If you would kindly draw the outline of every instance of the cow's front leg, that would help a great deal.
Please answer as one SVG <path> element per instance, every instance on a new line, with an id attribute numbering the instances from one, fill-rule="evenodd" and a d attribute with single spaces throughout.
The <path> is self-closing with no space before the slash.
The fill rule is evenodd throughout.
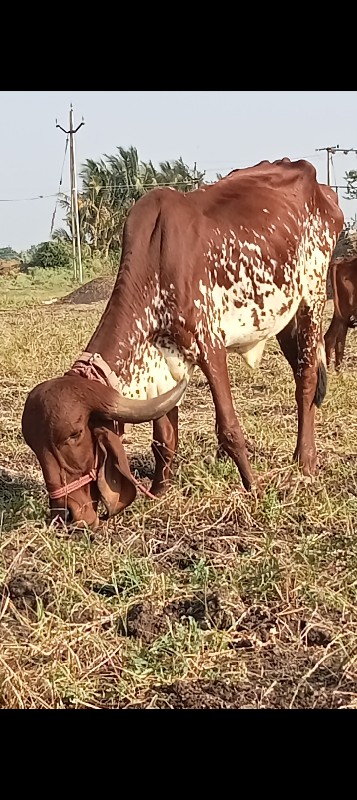
<path id="1" fill-rule="evenodd" d="M 227 366 L 226 353 L 224 346 L 218 345 L 209 349 L 209 352 L 202 352 L 198 363 L 202 371 L 208 380 L 215 407 L 216 417 L 216 430 L 220 452 L 224 451 L 232 458 L 238 468 L 245 489 L 249 491 L 253 488 L 254 478 L 249 461 L 244 438 L 233 404 Z"/>
<path id="2" fill-rule="evenodd" d="M 294 457 L 301 466 L 305 475 L 313 475 L 316 469 L 317 459 L 315 440 L 315 406 L 320 407 L 325 397 L 327 385 L 326 358 L 322 330 L 322 314 L 324 304 L 323 300 L 313 306 L 301 305 L 298 312 L 296 333 L 297 339 L 297 367 L 295 376 L 296 386 L 296 398 L 298 409 L 298 433 L 297 444 Z"/>
<path id="3" fill-rule="evenodd" d="M 155 459 L 155 471 L 152 485 L 150 489 L 151 493 L 157 496 L 163 495 L 169 485 L 172 475 L 172 462 L 177 449 L 178 435 L 178 408 L 176 407 L 165 416 L 153 422 L 153 441 L 152 448 Z"/>

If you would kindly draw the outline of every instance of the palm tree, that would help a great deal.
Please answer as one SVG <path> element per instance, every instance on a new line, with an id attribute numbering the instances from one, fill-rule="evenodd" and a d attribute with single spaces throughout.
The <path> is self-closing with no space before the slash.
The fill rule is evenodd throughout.
<path id="1" fill-rule="evenodd" d="M 121 245 L 123 228 L 130 207 L 148 191 L 156 186 L 171 185 L 184 192 L 190 191 L 203 181 L 204 173 L 195 173 L 183 162 L 182 157 L 176 160 L 161 162 L 157 171 L 150 160 L 148 163 L 139 160 L 137 149 L 131 146 L 127 149 L 119 146 L 115 155 L 106 155 L 100 160 L 87 159 L 81 170 L 82 190 L 78 197 L 78 205 L 81 240 L 89 245 L 92 251 L 100 251 L 104 256 L 108 256 L 110 251 L 119 249 Z M 66 221 L 70 234 L 67 239 L 72 237 L 70 207 L 69 198 L 62 198 L 61 203 L 66 212 Z M 54 238 L 61 238 L 62 230 L 57 230 L 54 234 Z"/>
<path id="2" fill-rule="evenodd" d="M 126 202 L 130 203 L 135 202 L 148 190 L 154 186 L 157 182 L 154 170 L 151 163 L 139 162 L 137 150 L 135 147 L 129 147 L 127 151 L 122 147 L 117 147 L 119 155 L 109 156 L 105 156 L 110 169 L 113 182 L 119 193 L 119 197 Z"/>
<path id="3" fill-rule="evenodd" d="M 160 172 L 158 175 L 158 183 L 173 185 L 180 191 L 185 192 L 192 191 L 193 188 L 202 184 L 204 176 L 204 173 L 199 172 L 196 174 L 184 163 L 182 157 L 178 159 L 171 161 L 160 162 Z"/>

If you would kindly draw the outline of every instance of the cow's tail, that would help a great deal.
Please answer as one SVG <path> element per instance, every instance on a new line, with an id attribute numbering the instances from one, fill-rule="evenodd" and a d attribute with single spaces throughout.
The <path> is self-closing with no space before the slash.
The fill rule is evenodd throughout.
<path id="1" fill-rule="evenodd" d="M 318 342 L 316 350 L 317 368 L 317 382 L 314 400 L 315 405 L 319 408 L 322 404 L 326 395 L 327 387 L 327 368 L 326 353 L 323 339 Z"/>

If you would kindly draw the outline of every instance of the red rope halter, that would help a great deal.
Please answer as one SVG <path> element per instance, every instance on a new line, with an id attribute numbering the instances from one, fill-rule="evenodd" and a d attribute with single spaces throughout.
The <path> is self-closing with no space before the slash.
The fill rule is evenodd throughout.
<path id="1" fill-rule="evenodd" d="M 49 493 L 49 497 L 52 499 L 58 499 L 71 493 L 72 492 L 97 479 L 98 471 L 95 467 L 90 472 L 78 479 L 73 481 L 70 483 L 63 486 L 56 490 Z M 153 500 L 157 500 L 157 497 L 150 493 L 148 489 L 138 482 L 136 478 L 132 476 L 137 488 L 148 497 Z"/>

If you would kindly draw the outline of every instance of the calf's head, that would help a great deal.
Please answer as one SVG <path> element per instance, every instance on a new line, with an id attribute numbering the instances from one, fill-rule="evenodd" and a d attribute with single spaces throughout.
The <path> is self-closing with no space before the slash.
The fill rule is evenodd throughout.
<path id="1" fill-rule="evenodd" d="M 168 392 L 154 399 L 141 401 L 122 397 L 114 390 L 96 381 L 89 381 L 82 376 L 66 375 L 37 385 L 28 395 L 22 417 L 22 431 L 26 442 L 36 455 L 40 463 L 50 499 L 51 517 L 61 517 L 65 523 L 85 524 L 93 528 L 99 525 L 98 508 L 99 499 L 105 504 L 108 518 L 118 514 L 133 501 L 136 495 L 136 484 L 131 474 L 122 440 L 125 423 L 138 423 L 153 420 L 163 416 L 178 403 L 186 387 L 185 379 Z M 114 422 L 119 423 L 119 433 L 115 432 Z"/>

